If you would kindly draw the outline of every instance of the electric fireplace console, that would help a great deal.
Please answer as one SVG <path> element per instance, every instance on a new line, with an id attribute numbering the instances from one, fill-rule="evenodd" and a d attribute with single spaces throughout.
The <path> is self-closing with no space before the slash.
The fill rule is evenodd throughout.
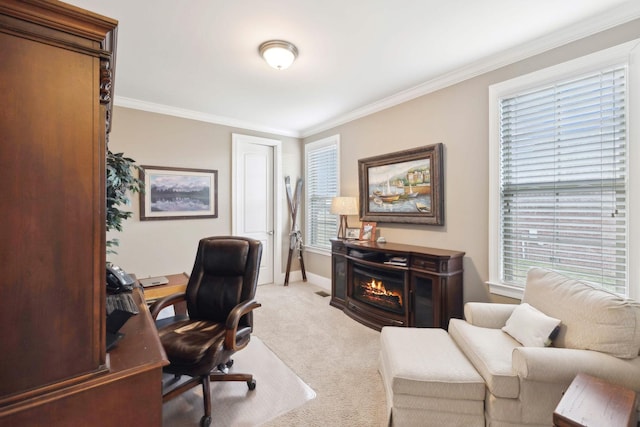
<path id="1" fill-rule="evenodd" d="M 446 250 L 394 243 L 379 243 L 367 241 L 355 241 L 336 239 L 332 241 L 332 290 L 331 305 L 343 309 L 346 314 L 365 325 L 379 330 L 385 325 L 447 328 L 450 317 L 462 318 L 463 310 L 463 260 L 464 252 Z"/>

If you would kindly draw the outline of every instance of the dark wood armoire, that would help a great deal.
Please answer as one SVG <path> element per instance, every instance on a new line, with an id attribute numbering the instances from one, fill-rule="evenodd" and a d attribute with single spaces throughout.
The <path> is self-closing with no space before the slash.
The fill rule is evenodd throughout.
<path id="1" fill-rule="evenodd" d="M 107 354 L 105 340 L 105 163 L 106 137 L 110 122 L 117 21 L 56 1 L 28 0 L 0 0 L 0 7 L 0 213 L 0 425 L 133 425 L 124 399 L 143 404 L 148 420 L 134 425 L 159 425 L 161 421 L 160 368 L 163 362 L 161 349 L 154 348 L 154 353 L 138 353 L 136 357 L 124 357 L 125 344 L 120 354 Z M 141 387 L 153 385 L 148 397 L 143 389 L 139 401 L 133 384 L 126 385 L 133 377 Z M 152 327 L 146 312 L 129 327 Z M 148 378 L 137 375 L 153 372 Z"/>

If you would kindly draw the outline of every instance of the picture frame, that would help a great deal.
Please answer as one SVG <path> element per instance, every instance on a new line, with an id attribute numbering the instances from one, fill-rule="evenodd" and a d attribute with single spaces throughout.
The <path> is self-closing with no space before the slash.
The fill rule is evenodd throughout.
<path id="1" fill-rule="evenodd" d="M 440 225 L 444 225 L 443 143 L 438 143 L 411 149 L 362 159 L 358 160 L 359 177 L 360 217 L 362 221 Z"/>
<path id="2" fill-rule="evenodd" d="M 345 238 L 348 239 L 359 239 L 360 233 L 360 228 L 358 228 L 354 227 L 354 228 L 349 227 L 346 229 Z"/>
<path id="3" fill-rule="evenodd" d="M 140 221 L 214 218 L 218 218 L 218 171 L 216 170 L 155 166 L 141 166 L 140 177 L 145 186 L 145 191 L 140 193 Z"/>
<path id="4" fill-rule="evenodd" d="M 370 241 L 375 241 L 376 237 L 376 228 L 377 224 L 374 222 L 362 222 L 359 235 L 359 240 Z"/>

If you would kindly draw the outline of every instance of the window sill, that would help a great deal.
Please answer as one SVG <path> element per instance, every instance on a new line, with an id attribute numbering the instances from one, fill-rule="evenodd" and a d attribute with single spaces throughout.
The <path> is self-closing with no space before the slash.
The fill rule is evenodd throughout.
<path id="1" fill-rule="evenodd" d="M 317 254 L 327 256 L 331 256 L 331 249 L 318 248 L 316 247 L 304 246 L 304 252 L 314 253 Z"/>
<path id="2" fill-rule="evenodd" d="M 524 288 L 506 284 L 489 281 L 485 283 L 489 286 L 490 293 L 493 294 L 503 296 L 520 300 L 522 300 L 524 292 Z"/>

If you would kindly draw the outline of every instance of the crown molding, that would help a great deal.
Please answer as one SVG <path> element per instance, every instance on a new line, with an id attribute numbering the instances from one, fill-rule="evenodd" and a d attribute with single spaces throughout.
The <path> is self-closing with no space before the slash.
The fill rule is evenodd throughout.
<path id="1" fill-rule="evenodd" d="M 556 48 L 631 21 L 640 18 L 640 2 L 634 0 L 600 15 L 580 23 L 540 37 L 535 40 L 480 60 L 449 73 L 436 77 L 418 85 L 308 128 L 300 130 L 271 128 L 266 126 L 226 117 L 123 97 L 115 96 L 114 104 L 118 106 L 173 116 L 243 129 L 296 138 L 305 138 L 409 101 L 447 87 Z"/>
<path id="2" fill-rule="evenodd" d="M 304 138 L 389 108 L 472 78 L 567 44 L 631 21 L 640 17 L 640 1 L 631 1 L 626 4 L 583 22 L 543 36 L 531 42 L 520 45 L 497 54 L 480 60 L 451 72 L 357 109 L 320 124 L 300 131 L 302 138 Z"/>
<path id="3" fill-rule="evenodd" d="M 272 128 L 248 122 L 230 118 L 191 110 L 174 107 L 162 104 L 153 103 L 125 97 L 116 96 L 113 101 L 116 106 L 134 109 L 161 114 L 227 126 L 247 130 L 252 130 L 276 135 L 300 138 L 300 132 L 293 130 Z"/>

